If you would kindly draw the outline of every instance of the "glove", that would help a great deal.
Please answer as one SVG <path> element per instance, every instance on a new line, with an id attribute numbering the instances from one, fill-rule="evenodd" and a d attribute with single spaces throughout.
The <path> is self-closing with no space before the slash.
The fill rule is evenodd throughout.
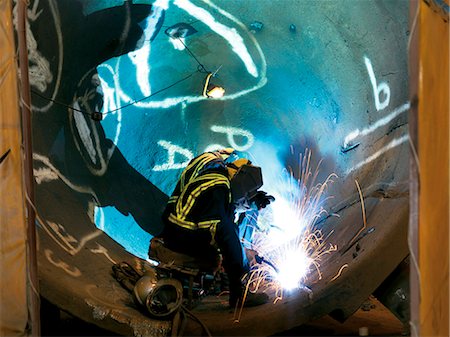
<path id="1" fill-rule="evenodd" d="M 256 254 L 258 254 L 255 250 L 251 249 L 244 248 L 246 249 L 244 249 L 246 257 L 248 261 L 248 263 L 250 267 L 258 263 L 256 259 L 256 257 L 260 257 Z"/>
<path id="2" fill-rule="evenodd" d="M 258 210 L 260 210 L 268 205 L 276 199 L 272 196 L 263 191 L 257 191 L 255 195 L 248 201 L 255 203 L 256 206 Z"/>

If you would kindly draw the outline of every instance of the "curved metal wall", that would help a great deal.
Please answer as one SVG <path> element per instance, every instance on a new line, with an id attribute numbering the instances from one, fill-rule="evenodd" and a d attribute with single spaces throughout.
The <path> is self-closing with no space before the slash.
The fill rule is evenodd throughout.
<path id="1" fill-rule="evenodd" d="M 287 329 L 313 318 L 333 311 L 336 317 L 347 318 L 407 255 L 406 232 L 408 208 L 408 78 L 407 73 L 408 1 L 363 2 L 249 1 L 154 1 L 153 6 L 116 2 L 34 0 L 30 5 L 29 20 L 30 71 L 32 83 L 35 175 L 39 220 L 41 288 L 44 296 L 62 308 L 86 320 L 119 332 L 150 329 L 152 334 L 166 334 L 169 324 L 150 320 L 138 312 L 110 274 L 111 263 L 126 259 L 139 262 L 123 249 L 145 258 L 149 238 L 161 230 L 160 214 L 182 168 L 195 154 L 217 146 L 231 146 L 250 154 L 254 162 L 262 166 L 266 190 L 271 192 L 282 169 L 298 165 L 298 154 L 312 148 L 315 165 L 322 159 L 320 178 L 334 172 L 339 177 L 327 192 L 332 197 L 325 206 L 329 213 L 340 215 L 323 219 L 320 225 L 324 232 L 333 233 L 328 240 L 340 248 L 322 265 L 323 279 L 312 282 L 313 301 L 307 304 L 302 293 L 285 298 L 283 307 L 274 305 L 249 311 L 238 326 L 215 318 L 224 311 L 198 313 L 217 334 L 268 334 Z M 202 66 L 209 71 L 218 71 L 215 81 L 226 87 L 223 99 L 211 100 L 200 96 L 205 76 Z M 361 208 L 355 180 L 362 186 L 370 232 L 359 240 L 358 252 L 350 244 L 362 226 Z M 174 45 L 167 33 L 178 23 L 189 23 L 189 34 L 181 45 Z M 102 121 L 92 119 L 92 113 L 102 109 Z M 265 317 L 257 327 L 250 323 L 256 317 Z"/>

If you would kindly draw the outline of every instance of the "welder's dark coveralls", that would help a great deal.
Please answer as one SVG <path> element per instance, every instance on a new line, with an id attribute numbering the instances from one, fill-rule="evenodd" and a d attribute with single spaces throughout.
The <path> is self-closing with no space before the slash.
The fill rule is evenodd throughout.
<path id="1" fill-rule="evenodd" d="M 182 173 L 180 178 L 163 214 L 163 220 L 165 224 L 165 228 L 162 234 L 166 247 L 176 252 L 182 253 L 200 259 L 209 259 L 218 255 L 218 248 L 223 258 L 223 265 L 228 275 L 230 283 L 230 299 L 238 299 L 241 295 L 241 278 L 246 271 L 243 261 L 242 249 L 234 219 L 234 208 L 231 197 L 230 182 L 225 164 L 221 156 L 216 153 L 207 152 L 193 159 Z"/>

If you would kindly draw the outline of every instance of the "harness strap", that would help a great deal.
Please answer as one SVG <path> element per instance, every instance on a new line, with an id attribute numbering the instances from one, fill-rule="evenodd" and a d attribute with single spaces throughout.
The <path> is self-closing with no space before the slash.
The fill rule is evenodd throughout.
<path id="1" fill-rule="evenodd" d="M 185 220 L 180 219 L 173 214 L 169 214 L 169 221 L 179 226 L 190 230 L 209 229 L 212 238 L 210 244 L 213 245 L 215 244 L 215 235 L 217 226 L 220 221 L 221 220 L 212 220 L 202 221 L 197 223 Z"/>

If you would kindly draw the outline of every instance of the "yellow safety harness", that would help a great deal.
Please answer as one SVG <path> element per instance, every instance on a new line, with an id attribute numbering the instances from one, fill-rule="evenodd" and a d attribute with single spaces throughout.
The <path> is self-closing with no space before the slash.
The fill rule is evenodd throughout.
<path id="1" fill-rule="evenodd" d="M 190 218 L 191 212 L 199 196 L 210 188 L 221 186 L 225 187 L 230 191 L 230 182 L 227 176 L 219 173 L 201 173 L 202 169 L 209 163 L 222 158 L 220 154 L 207 152 L 193 159 L 182 173 L 178 183 L 173 194 L 169 200 L 169 204 L 173 204 L 173 210 L 169 215 L 168 220 L 174 224 L 190 230 L 207 229 L 211 232 L 212 238 L 211 244 L 213 244 L 217 225 L 221 219 L 210 219 L 197 222 Z M 231 203 L 231 191 L 229 193 L 229 200 Z"/>

